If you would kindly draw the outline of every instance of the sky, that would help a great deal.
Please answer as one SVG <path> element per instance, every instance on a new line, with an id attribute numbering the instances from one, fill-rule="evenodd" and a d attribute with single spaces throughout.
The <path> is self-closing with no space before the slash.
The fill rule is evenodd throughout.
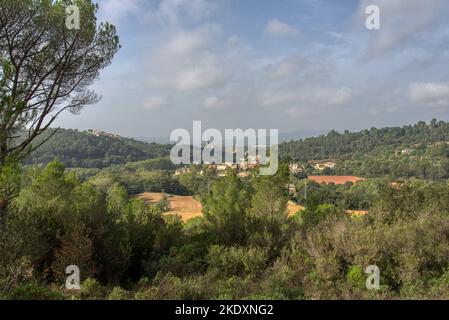
<path id="1" fill-rule="evenodd" d="M 193 120 L 201 120 L 204 128 L 279 129 L 279 133 L 301 130 L 318 131 L 334 129 L 355 131 L 373 127 L 398 126 L 432 119 L 449 120 L 449 0 L 156 0 L 100 0 L 99 19 L 116 25 L 122 47 L 110 66 L 103 70 L 93 89 L 103 98 L 99 103 L 87 107 L 77 116 L 66 111 L 57 121 L 58 126 L 83 130 L 93 128 L 137 138 L 168 137 L 175 128 L 191 129 Z M 380 30 L 368 29 L 365 23 L 368 15 L 365 11 L 368 5 L 377 5 L 380 10 Z"/>

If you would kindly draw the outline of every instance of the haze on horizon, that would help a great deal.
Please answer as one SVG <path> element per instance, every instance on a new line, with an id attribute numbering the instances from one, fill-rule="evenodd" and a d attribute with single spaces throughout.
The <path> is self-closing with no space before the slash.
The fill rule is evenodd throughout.
<path id="1" fill-rule="evenodd" d="M 336 1 L 326 0 L 246 1 L 228 0 L 104 0 L 98 1 L 100 21 L 108 21 L 116 25 L 123 47 L 93 88 L 104 98 L 98 104 L 86 107 L 79 115 L 64 113 L 55 125 L 67 128 L 89 129 L 93 128 L 132 137 L 169 137 L 169 133 L 176 128 L 191 129 L 193 120 L 202 120 L 204 128 L 277 128 L 281 132 L 293 131 L 350 130 L 408 124 L 430 119 L 449 120 L 449 0 L 348 0 Z M 365 8 L 373 3 L 381 8 L 381 30 L 367 30 L 365 26 Z"/>

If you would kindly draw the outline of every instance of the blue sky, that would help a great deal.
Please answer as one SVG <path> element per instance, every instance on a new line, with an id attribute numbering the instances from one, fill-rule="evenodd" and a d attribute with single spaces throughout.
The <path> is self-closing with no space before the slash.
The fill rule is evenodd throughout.
<path id="1" fill-rule="evenodd" d="M 94 88 L 103 98 L 97 105 L 86 107 L 80 115 L 63 114 L 57 124 L 63 127 L 85 129 L 94 128 L 134 137 L 168 137 L 170 132 L 177 128 L 191 128 L 193 120 L 203 120 L 203 127 L 216 128 L 275 128 L 283 132 L 299 130 L 357 130 L 372 127 L 399 125 L 435 118 L 449 121 L 449 0 L 285 0 L 281 1 L 241 0 L 100 0 L 99 19 L 115 24 L 123 46 L 109 67 L 103 71 Z M 365 26 L 365 7 L 373 4 L 380 7 L 380 30 L 368 30 Z"/>

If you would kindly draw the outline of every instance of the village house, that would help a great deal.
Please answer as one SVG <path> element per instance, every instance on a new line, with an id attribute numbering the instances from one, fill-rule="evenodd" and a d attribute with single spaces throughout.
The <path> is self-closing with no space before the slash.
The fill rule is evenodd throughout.
<path id="1" fill-rule="evenodd" d="M 110 133 L 104 131 L 93 129 L 88 129 L 87 132 L 88 133 L 93 135 L 97 137 L 103 136 L 107 137 L 116 138 L 120 138 L 122 137 L 116 134 Z"/>
<path id="2" fill-rule="evenodd" d="M 302 165 L 298 163 L 291 163 L 290 162 L 289 167 L 290 172 L 294 174 L 302 172 L 304 169 Z"/>
<path id="3" fill-rule="evenodd" d="M 324 162 L 320 162 L 313 164 L 313 167 L 317 170 L 322 171 L 327 168 L 333 169 L 336 165 L 336 163 L 332 161 L 326 161 Z"/>

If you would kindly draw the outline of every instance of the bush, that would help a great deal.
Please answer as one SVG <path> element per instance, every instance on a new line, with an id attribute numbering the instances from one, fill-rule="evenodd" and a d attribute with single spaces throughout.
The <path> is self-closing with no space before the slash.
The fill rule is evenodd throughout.
<path id="1" fill-rule="evenodd" d="M 87 300 L 101 300 L 105 298 L 106 292 L 105 288 L 95 279 L 89 278 L 82 283 L 81 288 L 81 298 Z"/>
<path id="2" fill-rule="evenodd" d="M 41 285 L 35 282 L 30 282 L 32 283 L 27 283 L 14 288 L 6 295 L 6 299 L 13 300 L 62 300 L 64 295 L 60 292 L 56 291 Z"/>
<path id="3" fill-rule="evenodd" d="M 120 287 L 114 287 L 108 296 L 108 300 L 125 300 L 129 299 L 129 297 L 128 292 L 123 289 Z"/>
<path id="4" fill-rule="evenodd" d="M 354 286 L 356 288 L 363 289 L 365 286 L 365 279 L 363 271 L 361 267 L 359 266 L 351 266 L 348 271 L 347 275 L 347 279 L 350 285 Z"/>
<path id="5" fill-rule="evenodd" d="M 216 245 L 210 247 L 208 257 L 209 267 L 209 271 L 213 271 L 224 276 L 250 274 L 257 274 L 264 270 L 267 264 L 268 256 L 266 249 L 253 247 L 228 247 Z"/>

